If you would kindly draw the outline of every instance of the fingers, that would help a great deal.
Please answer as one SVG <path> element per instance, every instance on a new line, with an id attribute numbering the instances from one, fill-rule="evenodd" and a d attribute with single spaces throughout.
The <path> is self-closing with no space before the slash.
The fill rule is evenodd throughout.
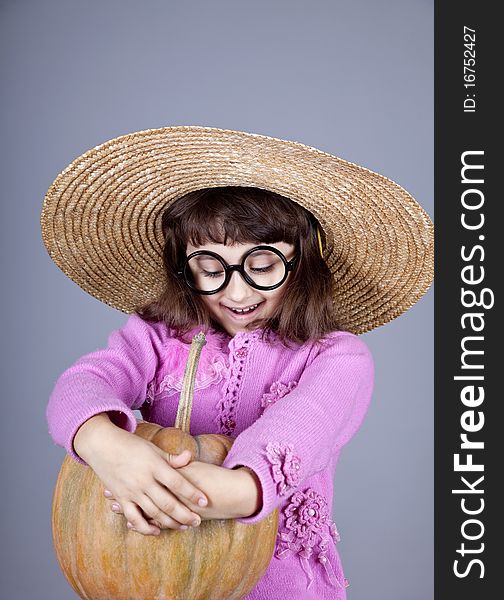
<path id="1" fill-rule="evenodd" d="M 123 501 L 122 505 L 115 500 L 111 505 L 111 510 L 117 514 L 123 514 L 136 531 L 145 535 L 157 534 L 157 529 L 174 529 L 183 530 L 201 525 L 201 518 L 182 504 L 164 488 L 158 486 L 150 491 L 152 498 L 146 494 L 142 496 L 138 502 Z"/>
<path id="2" fill-rule="evenodd" d="M 143 511 L 158 515 L 157 519 L 143 517 L 148 523 L 158 529 L 178 529 L 183 530 L 188 529 L 188 525 L 184 525 L 172 518 L 166 515 L 163 515 L 150 501 L 145 501 L 143 504 Z M 133 530 L 138 531 L 143 534 L 150 534 L 154 533 L 154 530 L 150 532 L 145 531 L 142 523 L 137 521 L 135 517 L 131 517 L 128 527 Z M 116 502 L 111 504 L 111 510 L 117 514 L 122 514 L 123 512 L 121 505 Z"/>
<path id="3" fill-rule="evenodd" d="M 147 522 L 138 506 L 131 502 L 126 502 L 124 506 L 124 515 L 127 520 L 127 526 L 131 531 L 135 531 L 144 535 L 160 535 L 160 528 Z"/>
<path id="4" fill-rule="evenodd" d="M 154 474 L 158 482 L 165 487 L 184 504 L 192 504 L 195 506 L 203 507 L 208 505 L 208 500 L 204 493 L 202 492 L 179 472 L 175 469 L 158 469 Z"/>
<path id="5" fill-rule="evenodd" d="M 126 502 L 124 506 L 124 515 L 127 520 L 127 526 L 131 531 L 135 531 L 144 535 L 159 535 L 161 529 L 166 529 L 187 530 L 190 526 L 194 527 L 197 526 L 194 520 L 187 524 L 183 524 L 163 512 L 145 495 L 140 501 L 139 506 L 131 502 Z M 198 516 L 197 521 L 198 526 L 201 521 Z"/>
<path id="6" fill-rule="evenodd" d="M 206 506 L 208 501 L 204 494 L 199 490 L 176 469 L 188 466 L 192 459 L 191 451 L 186 450 L 177 455 L 167 453 L 149 442 L 142 450 L 146 450 L 146 456 L 135 454 L 140 467 L 144 462 L 147 468 L 126 470 L 122 473 L 116 468 L 110 477 L 100 477 L 105 484 L 104 497 L 110 500 L 110 509 L 117 514 L 123 514 L 129 524 L 129 528 L 144 535 L 158 535 L 161 529 L 179 529 L 198 526 L 201 522 L 200 516 L 194 512 L 197 506 Z M 153 456 L 147 454 L 154 449 L 156 458 L 152 460 Z M 120 466 L 126 469 L 126 464 Z M 105 483 L 109 478 L 111 483 Z"/>
<path id="7" fill-rule="evenodd" d="M 162 485 L 157 485 L 150 488 L 146 492 L 149 502 L 149 508 L 146 512 L 164 527 L 172 527 L 171 523 L 173 520 L 177 523 L 177 527 L 184 525 L 188 527 L 196 527 L 201 523 L 201 519 L 199 515 L 193 512 L 171 494 Z M 166 516 L 169 520 L 165 524 Z"/>
<path id="8" fill-rule="evenodd" d="M 167 461 L 169 465 L 175 468 L 180 468 L 190 463 L 192 458 L 190 450 L 185 450 L 178 454 L 174 454 L 166 453 L 159 448 L 161 454 Z M 105 489 L 103 493 L 105 497 L 109 499 L 113 499 L 113 493 L 109 490 Z"/>
<path id="9" fill-rule="evenodd" d="M 171 467 L 178 468 L 185 466 L 191 462 L 192 456 L 190 450 L 185 450 L 179 454 L 164 453 L 166 459 L 168 463 Z"/>

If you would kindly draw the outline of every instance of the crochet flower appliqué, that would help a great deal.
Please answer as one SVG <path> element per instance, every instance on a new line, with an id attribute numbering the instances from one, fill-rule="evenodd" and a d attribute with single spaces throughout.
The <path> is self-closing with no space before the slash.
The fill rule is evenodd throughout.
<path id="1" fill-rule="evenodd" d="M 327 553 L 331 536 L 335 543 L 340 540 L 336 525 L 330 518 L 327 502 L 324 497 L 320 495 L 309 487 L 305 492 L 298 491 L 293 494 L 290 502 L 284 509 L 285 522 L 280 530 L 276 555 L 279 559 L 283 559 L 292 554 L 297 554 L 308 579 L 307 589 L 309 589 L 313 581 L 313 575 L 309 560 L 314 555 L 323 567 L 331 584 L 343 588 L 347 587 L 348 583 L 346 579 L 341 582 L 336 576 L 329 562 Z"/>
<path id="2" fill-rule="evenodd" d="M 265 393 L 262 397 L 261 405 L 263 409 L 264 409 L 273 404 L 278 400 L 286 395 L 294 389 L 297 385 L 297 381 L 291 381 L 287 384 L 278 381 L 273 383 L 270 387 L 269 393 Z"/>
<path id="3" fill-rule="evenodd" d="M 294 455 L 294 448 L 292 444 L 287 444 L 276 442 L 269 442 L 266 447 L 266 452 L 267 458 L 272 465 L 273 479 L 277 483 L 279 495 L 284 495 L 288 492 L 290 487 L 293 487 L 299 483 L 299 473 L 301 461 L 298 457 Z"/>

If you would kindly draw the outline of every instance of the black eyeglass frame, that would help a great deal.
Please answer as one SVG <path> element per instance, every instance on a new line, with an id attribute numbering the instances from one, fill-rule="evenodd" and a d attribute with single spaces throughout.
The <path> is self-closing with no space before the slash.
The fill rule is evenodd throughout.
<path id="1" fill-rule="evenodd" d="M 183 277 L 185 282 L 192 291 L 202 295 L 211 295 L 217 293 L 226 287 L 229 283 L 233 271 L 238 271 L 247 284 L 256 289 L 263 291 L 271 291 L 281 286 L 287 278 L 289 272 L 293 271 L 298 258 L 297 254 L 292 260 L 288 261 L 282 252 L 273 246 L 260 245 L 252 248 L 246 252 L 243 256 L 240 264 L 229 265 L 221 256 L 211 251 L 203 250 L 196 251 L 187 256 L 181 270 L 176 273 L 181 277 Z M 245 262 L 249 255 L 258 250 L 267 250 L 276 254 L 282 261 L 285 267 L 285 273 L 280 282 L 271 286 L 262 286 L 258 285 L 249 277 L 244 268 Z M 223 267 L 225 274 L 224 282 L 216 289 L 208 291 L 198 289 L 192 285 L 185 272 L 189 268 L 189 260 L 198 255 L 207 255 L 211 256 L 219 261 Z"/>

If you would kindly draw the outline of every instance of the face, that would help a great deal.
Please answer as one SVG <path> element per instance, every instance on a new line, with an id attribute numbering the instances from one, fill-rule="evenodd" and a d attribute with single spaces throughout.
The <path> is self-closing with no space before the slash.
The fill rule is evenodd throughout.
<path id="1" fill-rule="evenodd" d="M 278 288 L 267 291 L 259 290 L 247 284 L 239 272 L 233 271 L 228 284 L 224 289 L 214 294 L 200 296 L 212 316 L 231 337 L 238 332 L 246 330 L 246 326 L 256 319 L 270 317 L 278 306 L 285 291 L 287 279 L 292 275 L 289 273 L 285 282 Z M 210 243 L 197 247 L 187 244 L 187 255 L 199 250 L 205 250 L 213 252 L 219 255 L 230 265 L 240 264 L 245 253 L 252 248 L 261 244 L 253 243 L 228 245 Z M 276 248 L 282 252 L 288 261 L 295 257 L 295 249 L 293 245 L 282 242 L 267 244 Z"/>

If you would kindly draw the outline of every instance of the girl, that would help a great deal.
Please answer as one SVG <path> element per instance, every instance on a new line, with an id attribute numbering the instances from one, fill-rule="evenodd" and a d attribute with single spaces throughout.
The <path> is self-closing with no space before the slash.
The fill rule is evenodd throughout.
<path id="1" fill-rule="evenodd" d="M 347 584 L 336 547 L 340 537 L 331 518 L 333 474 L 341 449 L 362 424 L 373 388 L 373 361 L 365 343 L 356 335 L 400 314 L 426 291 L 431 279 L 431 225 L 424 212 L 398 185 L 346 162 L 339 193 L 352 209 L 347 217 L 336 192 L 322 210 L 316 187 L 323 184 L 328 156 L 297 144 L 238 132 L 184 127 L 134 133 L 91 150 L 63 172 L 49 190 L 42 217 L 44 240 L 54 260 L 82 287 L 110 305 L 132 313 L 124 326 L 111 334 L 107 348 L 85 355 L 59 377 L 50 398 L 47 413 L 50 435 L 78 461 L 89 464 L 103 483 L 112 510 L 125 517 L 133 534 L 159 535 L 161 529 L 197 527 L 203 519 L 237 519 L 243 523 L 256 523 L 278 507 L 280 518 L 276 549 L 267 571 L 248 598 L 344 599 Z M 198 366 L 190 433 L 220 433 L 236 439 L 222 466 L 189 461 L 188 451 L 174 457 L 134 434 L 137 408 L 145 420 L 171 427 L 174 423 L 191 336 L 204 329 L 207 341 Z M 363 175 L 393 191 L 404 207 L 387 220 L 387 209 L 355 204 L 355 198 L 366 193 Z M 273 180 L 279 155 L 284 162 L 281 177 L 291 182 L 294 201 L 278 192 L 278 180 L 266 186 L 265 169 Z M 319 161 L 319 179 L 309 193 L 301 188 L 312 176 L 305 160 Z M 378 248 L 382 251 L 378 259 L 389 268 L 388 279 L 369 254 Z M 147 152 L 160 168 L 130 163 L 145 159 Z M 322 218 L 331 211 L 337 224 L 323 226 Z M 145 277 L 156 261 L 158 281 Z M 187 192 L 182 194 L 176 177 L 184 178 Z M 191 141 L 199 146 L 190 158 L 187 149 Z M 405 246 L 391 251 L 402 235 Z M 387 195 L 375 186 L 376 199 Z M 62 202 L 73 209 L 65 217 Z M 195 186 L 194 177 L 209 184 Z M 151 251 L 158 243 L 163 255 Z M 350 171 L 357 168 L 361 181 Z"/>

